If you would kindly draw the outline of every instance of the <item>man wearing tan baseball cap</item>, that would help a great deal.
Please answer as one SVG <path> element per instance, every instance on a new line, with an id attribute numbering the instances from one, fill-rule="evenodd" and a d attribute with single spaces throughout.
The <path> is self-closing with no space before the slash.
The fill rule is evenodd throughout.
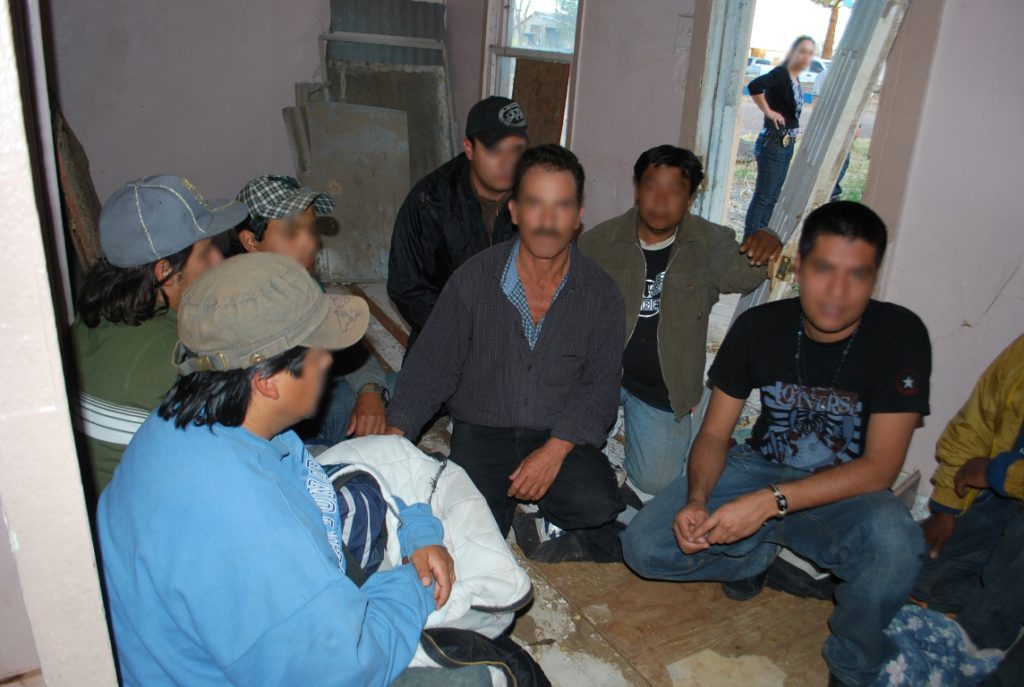
<path id="1" fill-rule="evenodd" d="M 110 612 L 124 684 L 333 684 L 346 685 L 389 684 L 408 666 L 429 613 L 446 602 L 454 579 L 454 563 L 443 545 L 443 528 L 426 504 L 400 505 L 400 545 L 410 563 L 361 578 L 344 514 L 328 477 L 289 427 L 315 411 L 331 361 L 331 352 L 357 343 L 368 325 L 368 306 L 362 299 L 327 295 L 295 260 L 271 253 L 238 256 L 209 271 L 187 290 L 178 309 L 178 345 L 173 356 L 180 378 L 134 436 L 99 503 L 97 519 Z"/>

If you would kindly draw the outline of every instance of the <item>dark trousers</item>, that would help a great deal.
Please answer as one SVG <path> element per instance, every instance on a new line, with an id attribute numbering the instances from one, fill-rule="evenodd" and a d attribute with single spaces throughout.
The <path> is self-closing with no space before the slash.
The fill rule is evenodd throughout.
<path id="1" fill-rule="evenodd" d="M 450 459 L 465 469 L 477 488 L 485 498 L 503 536 L 507 536 L 511 526 L 517 500 L 506 496 L 511 483 L 509 477 L 526 457 L 549 439 L 550 431 L 519 428 L 496 428 L 455 421 L 452 435 Z M 565 530 L 596 528 L 611 522 L 625 507 L 612 469 L 602 451 L 590 446 L 576 446 L 566 457 L 558 474 L 545 495 L 537 504 L 542 515 L 553 524 Z"/>
<path id="2" fill-rule="evenodd" d="M 917 579 L 913 594 L 923 601 L 958 610 L 957 620 L 978 647 L 1006 649 L 1016 638 L 1024 621 L 1024 527 L 1024 508 L 1018 501 L 989 493 L 983 495 L 956 522 L 954 533 L 936 560 L 927 560 Z"/>
<path id="3" fill-rule="evenodd" d="M 791 140 L 788 146 L 782 147 L 782 137 L 777 130 L 761 132 L 755 143 L 754 152 L 757 163 L 757 173 L 755 189 L 746 214 L 744 229 L 744 237 L 748 237 L 757 231 L 767 227 L 787 175 L 796 142 Z"/>

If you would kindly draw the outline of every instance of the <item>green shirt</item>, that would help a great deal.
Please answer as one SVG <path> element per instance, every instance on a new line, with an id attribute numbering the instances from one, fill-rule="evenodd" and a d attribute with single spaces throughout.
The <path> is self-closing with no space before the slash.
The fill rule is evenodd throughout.
<path id="1" fill-rule="evenodd" d="M 78 375 L 78 401 L 75 408 L 76 427 L 86 440 L 94 483 L 97 494 L 109 483 L 125 448 L 137 429 L 175 382 L 177 374 L 171 360 L 177 337 L 177 319 L 174 310 L 165 310 L 138 326 L 118 324 L 103 320 L 94 328 L 88 327 L 79 319 L 72 326 L 72 336 Z"/>

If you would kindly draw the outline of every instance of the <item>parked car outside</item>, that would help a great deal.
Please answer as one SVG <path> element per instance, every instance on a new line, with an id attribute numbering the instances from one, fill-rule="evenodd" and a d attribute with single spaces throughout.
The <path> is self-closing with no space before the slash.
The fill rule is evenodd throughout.
<path id="1" fill-rule="evenodd" d="M 809 83 L 813 84 L 819 75 L 827 71 L 832 61 L 820 58 L 812 58 L 811 62 L 806 70 L 800 74 L 799 80 L 802 84 Z"/>
<path id="2" fill-rule="evenodd" d="M 748 57 L 746 69 L 746 76 L 757 77 L 767 73 L 773 68 L 771 61 L 765 58 L 755 57 Z"/>

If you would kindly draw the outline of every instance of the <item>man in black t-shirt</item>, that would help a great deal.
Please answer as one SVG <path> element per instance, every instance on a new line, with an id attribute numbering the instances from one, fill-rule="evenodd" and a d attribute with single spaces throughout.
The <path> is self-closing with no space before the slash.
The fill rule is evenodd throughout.
<path id="1" fill-rule="evenodd" d="M 824 654 L 835 685 L 871 685 L 897 648 L 883 632 L 913 586 L 925 547 L 921 530 L 889 488 L 901 469 L 913 431 L 929 411 L 930 344 L 925 326 L 909 309 L 870 299 L 887 241 L 884 224 L 873 211 L 857 203 L 842 201 L 822 206 L 808 216 L 801 235 L 797 268 L 800 297 L 755 308 L 742 315 L 730 330 L 708 375 L 714 394 L 691 452 L 687 475 L 669 485 L 635 517 L 622 537 L 627 564 L 644 577 L 684 581 L 720 581 L 733 599 L 755 595 L 780 547 L 784 545 L 840 578 Z M 729 449 L 731 435 L 749 392 L 759 388 L 763 409 L 748 443 Z"/>

